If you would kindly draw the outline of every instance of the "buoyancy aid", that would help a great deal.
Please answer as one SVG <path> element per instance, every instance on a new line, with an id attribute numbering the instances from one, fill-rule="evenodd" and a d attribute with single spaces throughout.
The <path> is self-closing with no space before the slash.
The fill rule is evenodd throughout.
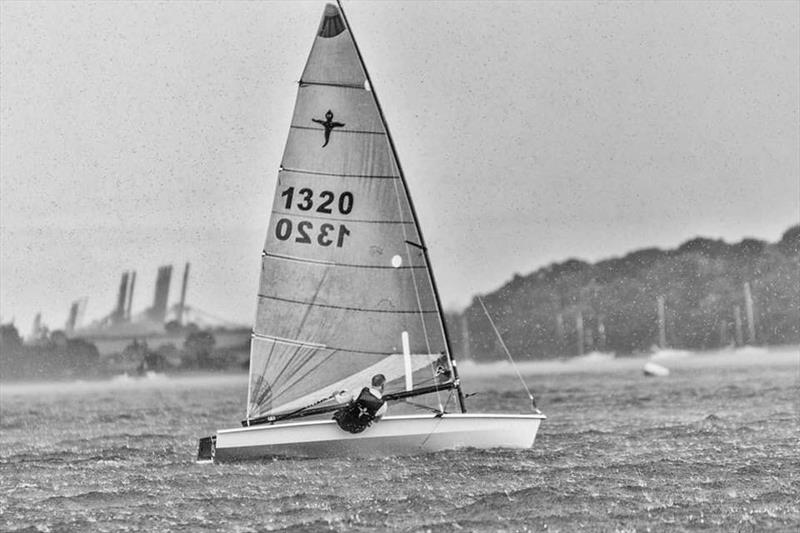
<path id="1" fill-rule="evenodd" d="M 343 430 L 353 433 L 359 433 L 363 431 L 374 421 L 376 413 L 384 404 L 383 400 L 374 396 L 367 387 L 364 387 L 357 398 L 345 406 L 335 412 L 333 418 Z"/>

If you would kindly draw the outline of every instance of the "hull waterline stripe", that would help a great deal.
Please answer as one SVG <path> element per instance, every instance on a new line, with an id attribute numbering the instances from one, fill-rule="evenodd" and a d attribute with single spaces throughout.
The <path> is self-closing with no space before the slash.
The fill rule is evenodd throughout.
<path id="1" fill-rule="evenodd" d="M 334 173 L 319 171 L 297 169 L 293 169 L 285 167 L 281 167 L 280 172 L 285 172 L 307 174 L 311 175 L 336 177 L 345 178 L 377 179 L 389 179 L 396 180 L 400 179 L 398 176 L 355 174 Z"/>
<path id="2" fill-rule="evenodd" d="M 257 296 L 261 298 L 295 304 L 304 305 L 315 307 L 364 312 L 398 314 L 435 314 L 439 312 L 436 310 L 397 310 L 375 309 L 371 309 L 356 307 L 341 306 L 294 300 L 280 297 L 261 294 Z"/>
<path id="3" fill-rule="evenodd" d="M 411 266 L 400 265 L 400 267 L 377 265 L 349 264 L 345 263 L 338 263 L 321 260 L 317 260 L 271 253 L 263 251 L 261 256 L 282 260 L 304 263 L 347 268 L 366 269 L 404 270 L 405 269 L 425 269 L 425 265 Z"/>

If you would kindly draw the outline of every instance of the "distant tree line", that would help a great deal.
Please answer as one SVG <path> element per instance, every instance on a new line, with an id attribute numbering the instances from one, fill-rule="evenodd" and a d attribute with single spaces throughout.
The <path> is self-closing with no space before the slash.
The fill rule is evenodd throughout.
<path id="1" fill-rule="evenodd" d="M 134 340 L 120 353 L 101 357 L 95 345 L 83 339 L 69 338 L 61 331 L 49 332 L 32 342 L 24 343 L 14 324 L 2 324 L 0 328 L 0 381 L 19 380 L 89 378 L 123 374 L 140 375 L 149 372 L 170 372 L 190 370 L 240 370 L 247 367 L 249 345 L 223 349 L 216 348 L 216 339 L 211 331 L 188 327 L 181 348 L 168 341 L 152 348 L 145 340 Z"/>
<path id="2" fill-rule="evenodd" d="M 0 379 L 6 380 L 23 379 L 42 379 L 58 376 L 67 378 L 74 377 L 92 377 L 98 375 L 100 355 L 96 347 L 92 344 L 81 339 L 70 339 L 61 331 L 55 331 L 31 344 L 24 344 L 14 324 L 2 324 L 0 328 Z"/>
<path id="3" fill-rule="evenodd" d="M 594 350 L 624 354 L 646 351 L 659 344 L 670 348 L 698 350 L 745 344 L 770 345 L 800 343 L 800 224 L 787 230 L 777 244 L 748 238 L 734 244 L 699 237 L 686 242 L 674 250 L 644 249 L 593 264 L 574 259 L 551 265 L 525 276 L 515 275 L 511 281 L 482 299 L 514 358 L 542 359 L 574 356 Z M 167 342 L 154 348 L 136 340 L 119 355 L 101 358 L 96 347 L 83 339 L 69 339 L 60 330 L 25 345 L 13 324 L 0 325 L 0 380 L 87 377 L 125 372 L 238 369 L 247 368 L 248 345 L 222 350 L 216 348 L 213 332 L 188 327 L 182 347 Z M 505 355 L 476 297 L 466 311 L 445 316 L 456 357 L 483 360 L 505 359 Z"/>
<path id="4" fill-rule="evenodd" d="M 699 237 L 686 242 L 673 251 L 650 248 L 593 264 L 574 259 L 543 268 L 526 276 L 515 275 L 511 281 L 483 299 L 507 346 L 515 357 L 538 359 L 572 356 L 595 350 L 623 354 L 645 351 L 660 343 L 658 301 L 662 302 L 664 347 L 695 350 L 710 349 L 740 344 L 774 345 L 800 342 L 800 224 L 786 231 L 779 242 L 771 244 L 760 240 L 745 239 L 735 244 Z M 448 314 L 447 321 L 454 353 L 478 360 L 492 360 L 506 357 L 478 301 L 474 300 L 462 314 Z"/>

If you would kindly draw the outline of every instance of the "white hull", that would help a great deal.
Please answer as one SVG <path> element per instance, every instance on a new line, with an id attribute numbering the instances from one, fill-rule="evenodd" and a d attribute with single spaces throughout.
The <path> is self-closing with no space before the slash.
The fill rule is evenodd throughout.
<path id="1" fill-rule="evenodd" d="M 645 376 L 652 377 L 667 377 L 670 373 L 669 369 L 665 367 L 651 361 L 645 364 L 643 368 L 643 372 Z"/>
<path id="2" fill-rule="evenodd" d="M 417 454 L 457 448 L 512 448 L 523 449 L 532 448 L 540 422 L 546 418 L 543 414 L 520 415 L 498 414 L 446 414 L 440 417 L 425 415 L 385 417 L 361 433 L 351 434 L 343 430 L 332 420 L 311 421 L 220 430 L 216 433 L 216 442 L 210 457 L 198 457 L 198 459 L 212 459 L 218 461 L 259 458 L 273 456 L 306 457 L 327 457 L 336 456 L 355 457 Z"/>

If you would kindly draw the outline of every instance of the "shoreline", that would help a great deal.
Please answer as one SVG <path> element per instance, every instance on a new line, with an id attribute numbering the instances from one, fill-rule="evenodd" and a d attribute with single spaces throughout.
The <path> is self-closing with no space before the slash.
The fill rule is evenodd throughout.
<path id="1" fill-rule="evenodd" d="M 794 367 L 800 372 L 800 346 L 792 345 L 769 348 L 747 347 L 701 352 L 693 352 L 678 350 L 666 350 L 658 353 L 616 357 L 612 354 L 592 353 L 578 357 L 556 360 L 516 361 L 516 366 L 520 373 L 527 375 L 542 375 L 580 373 L 639 372 L 647 361 L 655 361 L 673 371 L 707 368 L 758 366 L 764 365 Z M 59 380 L 0 381 L 0 396 L 11 396 L 31 394 L 51 395 L 113 390 L 132 390 L 171 387 L 189 388 L 200 387 L 212 388 L 240 384 L 246 388 L 248 371 L 231 371 L 207 372 L 194 370 L 183 372 L 152 373 L 142 376 L 132 376 L 127 374 L 81 379 Z M 514 365 L 507 361 L 480 362 L 461 361 L 458 366 L 460 377 L 465 378 L 516 375 Z"/>

